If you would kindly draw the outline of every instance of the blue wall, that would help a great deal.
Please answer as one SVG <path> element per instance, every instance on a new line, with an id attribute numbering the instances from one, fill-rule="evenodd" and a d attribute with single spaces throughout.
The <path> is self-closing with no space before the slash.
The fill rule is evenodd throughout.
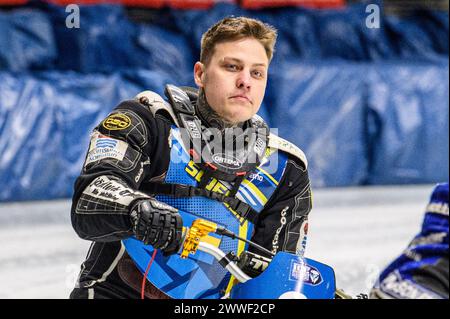
<path id="1" fill-rule="evenodd" d="M 80 171 L 87 149 L 90 130 L 120 101 L 131 98 L 141 90 L 150 89 L 162 94 L 164 84 L 193 85 L 192 68 L 199 54 L 199 41 L 202 33 L 213 23 L 227 15 L 244 15 L 259 18 L 276 26 L 279 32 L 276 55 L 271 66 L 269 83 L 265 100 L 260 112 L 281 136 L 294 142 L 304 150 L 308 158 L 313 187 L 423 183 L 448 180 L 449 167 L 448 112 L 449 108 L 448 13 L 428 12 L 406 18 L 382 17 L 380 30 L 365 28 L 365 6 L 357 5 L 342 11 L 312 10 L 289 8 L 266 11 L 246 11 L 234 5 L 222 4 L 209 11 L 190 11 L 164 10 L 154 17 L 152 24 L 138 24 L 130 21 L 121 6 L 93 6 L 81 7 L 80 29 L 65 28 L 66 14 L 63 7 L 39 4 L 34 6 L 0 12 L 0 201 L 45 199 L 71 197 L 74 180 Z"/>

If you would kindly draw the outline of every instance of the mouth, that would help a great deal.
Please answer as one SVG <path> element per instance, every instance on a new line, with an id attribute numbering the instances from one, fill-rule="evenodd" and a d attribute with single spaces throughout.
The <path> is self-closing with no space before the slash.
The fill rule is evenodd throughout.
<path id="1" fill-rule="evenodd" d="M 247 96 L 243 95 L 234 95 L 236 96 L 231 96 L 230 99 L 232 99 L 240 101 L 247 102 L 251 104 L 252 104 L 252 102 Z"/>

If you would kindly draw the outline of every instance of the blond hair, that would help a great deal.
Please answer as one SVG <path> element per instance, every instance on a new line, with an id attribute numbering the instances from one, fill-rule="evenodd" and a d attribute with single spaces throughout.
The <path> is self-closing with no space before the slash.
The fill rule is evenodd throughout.
<path id="1" fill-rule="evenodd" d="M 201 40 L 201 45 L 200 62 L 206 65 L 208 64 L 214 52 L 215 45 L 222 42 L 238 40 L 249 37 L 249 38 L 253 38 L 260 42 L 264 48 L 269 61 L 272 59 L 277 36 L 277 30 L 272 26 L 255 19 L 244 17 L 228 17 L 219 21 L 203 34 Z"/>

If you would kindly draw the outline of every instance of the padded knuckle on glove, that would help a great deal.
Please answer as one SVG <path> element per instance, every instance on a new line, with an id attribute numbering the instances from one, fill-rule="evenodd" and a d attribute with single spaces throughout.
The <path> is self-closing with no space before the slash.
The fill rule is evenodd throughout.
<path id="1" fill-rule="evenodd" d="M 181 245 L 183 220 L 177 210 L 163 203 L 156 202 L 151 200 L 141 200 L 134 204 L 131 209 L 131 217 L 136 238 L 142 241 L 146 244 L 150 244 L 156 249 L 161 249 L 165 255 L 176 253 L 179 249 Z"/>

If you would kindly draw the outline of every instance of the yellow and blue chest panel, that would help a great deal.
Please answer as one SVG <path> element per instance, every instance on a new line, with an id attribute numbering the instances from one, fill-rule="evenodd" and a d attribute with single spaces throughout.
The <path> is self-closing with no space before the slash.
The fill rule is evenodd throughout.
<path id="1" fill-rule="evenodd" d="M 178 299 L 220 298 L 232 287 L 230 275 L 213 257 L 201 251 L 197 251 L 195 255 L 189 255 L 188 259 L 181 259 L 178 254 L 166 257 L 158 252 L 147 277 L 150 282 L 169 296 Z M 200 218 L 208 220 L 226 228 L 241 237 L 251 239 L 254 225 L 240 217 L 225 204 L 209 198 L 202 197 L 176 198 L 158 194 L 157 199 L 178 209 L 183 219 L 183 225 L 189 227 L 195 219 Z M 283 175 L 287 161 L 286 153 L 267 148 L 266 155 L 261 164 L 242 182 L 236 195 L 240 200 L 248 204 L 258 212 L 262 210 L 276 189 Z M 171 133 L 171 146 L 170 163 L 165 179 L 165 183 L 172 183 L 197 186 L 203 173 L 191 159 L 182 142 L 179 129 L 173 126 Z M 123 241 L 127 251 L 143 274 L 144 274 L 154 249 L 149 245 L 145 245 L 133 237 Z M 241 241 L 212 234 L 209 241 L 226 253 L 233 251 L 237 256 L 246 249 L 246 244 Z M 227 194 L 233 185 L 213 178 L 205 188 L 215 192 Z"/>

